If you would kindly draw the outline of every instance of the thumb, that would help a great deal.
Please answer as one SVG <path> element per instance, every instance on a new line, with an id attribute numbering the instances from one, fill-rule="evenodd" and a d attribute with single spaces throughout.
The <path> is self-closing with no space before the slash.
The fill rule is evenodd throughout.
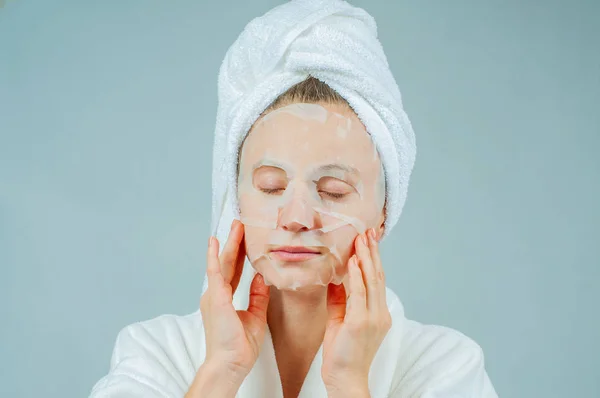
<path id="1" fill-rule="evenodd" d="M 327 298 L 328 324 L 333 323 L 343 323 L 346 312 L 346 294 L 345 289 L 343 284 L 337 285 L 331 283 L 328 285 Z"/>
<path id="2" fill-rule="evenodd" d="M 267 321 L 267 311 L 269 300 L 270 288 L 265 284 L 263 276 L 261 274 L 257 273 L 253 279 L 250 288 L 248 312 L 255 316 L 265 324 Z"/>

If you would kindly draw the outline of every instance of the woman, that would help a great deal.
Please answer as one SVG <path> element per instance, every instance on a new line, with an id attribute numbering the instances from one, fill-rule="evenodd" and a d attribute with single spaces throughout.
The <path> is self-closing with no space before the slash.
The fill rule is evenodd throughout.
<path id="1" fill-rule="evenodd" d="M 207 274 L 199 312 L 184 316 L 167 315 L 128 326 L 119 333 L 108 374 L 94 386 L 91 397 L 449 397 L 497 397 L 483 367 L 483 356 L 478 345 L 458 332 L 443 327 L 422 325 L 406 319 L 398 297 L 386 287 L 378 245 L 398 220 L 404 201 L 415 152 L 413 131 L 401 105 L 401 97 L 376 37 L 375 23 L 367 13 L 342 1 L 296 0 L 283 5 L 252 21 L 227 53 L 219 75 L 219 103 L 213 161 L 213 233 L 207 248 Z"/>

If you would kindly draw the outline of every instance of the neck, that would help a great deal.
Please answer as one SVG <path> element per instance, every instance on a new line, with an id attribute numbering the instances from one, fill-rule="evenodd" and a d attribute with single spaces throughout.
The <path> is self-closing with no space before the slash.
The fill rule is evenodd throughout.
<path id="1" fill-rule="evenodd" d="M 299 389 L 323 340 L 327 318 L 327 287 L 318 286 L 309 290 L 297 291 L 282 291 L 272 288 L 267 316 L 267 320 L 272 339 L 284 391 L 288 385 L 290 389 Z"/>
<path id="2" fill-rule="evenodd" d="M 319 346 L 324 335 L 327 317 L 327 294 L 326 287 L 318 286 L 309 290 L 297 291 L 282 291 L 275 289 L 271 289 L 271 294 L 267 317 L 269 328 L 274 341 L 284 341 L 292 347 L 297 346 L 306 348 L 306 344 L 318 340 Z"/>

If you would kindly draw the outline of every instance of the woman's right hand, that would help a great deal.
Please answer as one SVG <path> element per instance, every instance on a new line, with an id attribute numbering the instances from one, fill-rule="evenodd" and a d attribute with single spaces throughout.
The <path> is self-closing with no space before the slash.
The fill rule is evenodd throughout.
<path id="1" fill-rule="evenodd" d="M 267 327 L 267 310 L 269 299 L 269 288 L 260 274 L 256 274 L 251 284 L 248 310 L 236 310 L 232 303 L 233 295 L 239 283 L 246 254 L 244 244 L 244 225 L 235 219 L 232 224 L 228 240 L 222 253 L 219 258 L 219 241 L 214 237 L 210 237 L 207 258 L 207 266 L 208 288 L 201 298 L 200 307 L 205 332 L 206 352 L 205 359 L 187 396 L 218 396 L 217 391 L 235 393 L 257 360 Z M 192 391 L 203 392 L 196 394 Z"/>

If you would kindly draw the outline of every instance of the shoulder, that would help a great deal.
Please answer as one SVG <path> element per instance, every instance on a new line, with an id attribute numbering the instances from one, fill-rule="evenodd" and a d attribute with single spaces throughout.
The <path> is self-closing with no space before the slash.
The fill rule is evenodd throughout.
<path id="1" fill-rule="evenodd" d="M 199 334 L 203 334 L 202 319 L 199 311 L 192 313 L 184 316 L 170 314 L 166 314 L 147 320 L 133 323 L 121 329 L 117 336 L 111 365 L 115 362 L 119 362 L 125 356 L 129 356 L 133 353 L 148 353 L 157 349 L 162 349 L 165 354 L 171 352 L 179 354 L 186 354 L 191 358 L 195 357 L 192 349 L 198 346 L 197 342 Z"/>
<path id="2" fill-rule="evenodd" d="M 443 326 L 422 324 L 412 320 L 406 320 L 402 343 L 403 347 L 401 360 L 407 375 L 419 368 L 426 367 L 435 371 L 430 376 L 441 376 L 469 367 L 482 365 L 484 356 L 481 347 L 473 340 L 459 331 Z"/>
<path id="3" fill-rule="evenodd" d="M 201 315 L 197 312 L 182 316 L 169 314 L 162 315 L 145 321 L 133 323 L 121 329 L 117 336 L 112 354 L 109 373 L 96 383 L 92 391 L 92 397 L 107 397 L 114 393 L 126 393 L 133 397 L 142 396 L 178 396 L 186 391 L 187 387 L 193 379 L 196 370 L 204 356 L 204 339 Z"/>
<path id="4" fill-rule="evenodd" d="M 396 316 L 392 315 L 393 320 L 396 324 L 396 335 L 400 337 L 396 368 L 393 379 L 392 388 L 392 396 L 432 396 L 443 398 L 457 397 L 490 398 L 497 396 L 490 382 L 484 366 L 484 353 L 479 344 L 469 337 L 459 331 L 443 326 L 424 324 L 404 318 L 403 308 L 401 314 L 396 310 Z M 393 305 L 402 307 L 398 298 L 392 293 L 390 311 L 392 313 Z"/>

